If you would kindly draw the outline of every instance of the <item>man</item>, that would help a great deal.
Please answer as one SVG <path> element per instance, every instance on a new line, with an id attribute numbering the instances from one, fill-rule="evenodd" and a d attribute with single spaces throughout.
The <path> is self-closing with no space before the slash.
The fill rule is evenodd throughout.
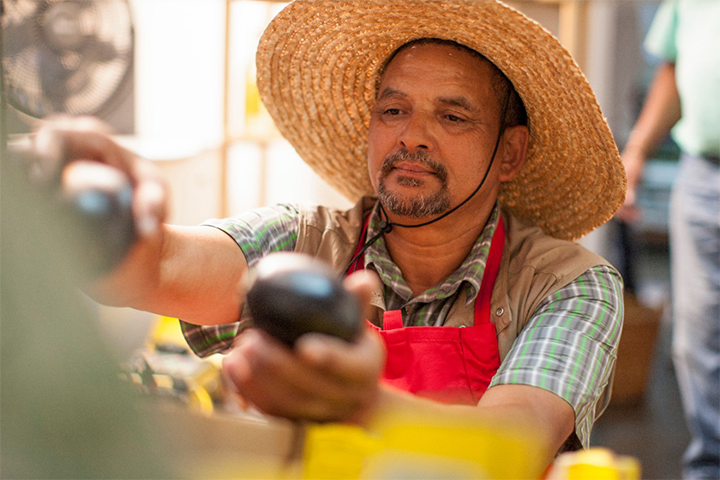
<path id="1" fill-rule="evenodd" d="M 662 60 L 649 91 L 647 99 L 622 154 L 628 173 L 628 197 L 618 216 L 629 221 L 638 216 L 635 194 L 644 164 L 669 132 L 682 151 L 679 175 L 673 189 L 670 220 L 671 266 L 673 293 L 673 356 L 687 422 L 692 439 L 684 457 L 684 478 L 720 478 L 720 123 L 720 57 L 709 55 L 708 47 L 720 42 L 717 25 L 720 20 L 720 3 L 712 0 L 671 0 L 661 4 L 645 43 L 647 50 Z"/>
<path id="2" fill-rule="evenodd" d="M 621 282 L 618 273 L 601 258 L 568 241 L 588 232 L 612 216 L 624 196 L 624 172 L 610 133 L 584 77 L 561 45 L 538 25 L 500 2 L 297 0 L 270 24 L 257 50 L 260 93 L 282 133 L 313 168 L 340 191 L 360 202 L 348 212 L 288 205 L 266 208 L 196 228 L 162 226 L 163 189 L 142 162 L 95 133 L 62 132 L 72 157 L 104 159 L 134 174 L 136 181 L 135 205 L 141 238 L 122 266 L 87 290 L 100 301 L 181 317 L 187 339 L 197 353 L 227 352 L 225 371 L 242 396 L 267 414 L 300 419 L 365 422 L 387 406 L 522 424 L 539 432 L 538 446 L 547 449 L 548 460 L 567 441 L 570 447 L 588 446 L 590 429 L 610 380 L 622 321 Z M 284 250 L 306 253 L 326 260 L 370 306 L 365 317 L 373 323 L 352 343 L 308 333 L 291 349 L 251 327 L 248 317 L 237 323 L 243 300 L 240 285 L 246 271 L 267 253 Z"/>

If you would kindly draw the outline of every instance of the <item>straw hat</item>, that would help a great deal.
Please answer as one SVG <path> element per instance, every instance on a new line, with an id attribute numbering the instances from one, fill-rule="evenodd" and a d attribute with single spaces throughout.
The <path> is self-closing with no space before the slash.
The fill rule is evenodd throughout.
<path id="1" fill-rule="evenodd" d="M 452 40 L 480 52 L 502 70 L 514 85 L 526 107 L 531 132 L 526 164 L 514 181 L 503 184 L 499 200 L 513 214 L 541 226 L 545 232 L 560 239 L 577 239 L 607 221 L 623 202 L 626 183 L 625 174 L 614 140 L 589 84 L 569 54 L 547 30 L 512 8 L 496 0 L 296 0 L 274 18 L 260 40 L 257 55 L 258 85 L 262 99 L 280 131 L 308 165 L 325 180 L 351 200 L 373 193 L 367 171 L 367 134 L 379 71 L 390 54 L 406 42 L 425 37 Z"/>

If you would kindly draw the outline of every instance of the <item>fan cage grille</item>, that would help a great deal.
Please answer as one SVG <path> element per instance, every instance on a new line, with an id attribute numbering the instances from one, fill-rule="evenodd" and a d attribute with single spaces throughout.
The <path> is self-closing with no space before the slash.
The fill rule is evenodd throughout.
<path id="1" fill-rule="evenodd" d="M 134 35 L 130 8 L 127 0 L 45 0 L 15 0 L 5 2 L 3 21 L 3 68 L 5 75 L 8 103 L 25 114 L 38 118 L 57 113 L 80 115 L 98 115 L 109 106 L 130 76 L 133 65 Z"/>

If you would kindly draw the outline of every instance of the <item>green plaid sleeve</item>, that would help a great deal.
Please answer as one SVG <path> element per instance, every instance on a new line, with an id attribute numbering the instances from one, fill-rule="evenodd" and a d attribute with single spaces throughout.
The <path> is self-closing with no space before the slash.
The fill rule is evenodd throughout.
<path id="1" fill-rule="evenodd" d="M 204 225 L 213 226 L 223 231 L 235 240 L 245 256 L 249 266 L 253 266 L 259 259 L 270 253 L 282 251 L 294 251 L 299 229 L 299 209 L 297 205 L 285 204 L 279 204 L 271 207 L 264 207 L 253 210 L 236 217 L 207 221 Z"/>
<path id="2" fill-rule="evenodd" d="M 280 204 L 273 206 L 256 209 L 236 217 L 207 221 L 204 225 L 212 226 L 221 230 L 230 236 L 236 242 L 246 258 L 249 266 L 253 266 L 259 259 L 272 252 L 294 251 L 299 229 L 299 209 L 297 205 Z M 197 355 L 203 357 L 228 350 L 240 330 L 249 324 L 250 318 L 242 313 L 238 322 L 216 325 L 195 325 L 180 321 L 182 331 L 189 346 Z"/>
<path id="3" fill-rule="evenodd" d="M 622 294 L 622 279 L 614 269 L 604 266 L 598 266 L 589 270 L 568 285 L 543 301 L 517 339 L 492 381 L 490 387 L 502 384 L 519 384 L 535 386 L 551 391 L 567 401 L 575 410 L 575 433 L 585 448 L 589 447 L 590 433 L 594 419 L 595 406 L 610 378 L 615 359 L 622 326 L 623 313 Z"/>

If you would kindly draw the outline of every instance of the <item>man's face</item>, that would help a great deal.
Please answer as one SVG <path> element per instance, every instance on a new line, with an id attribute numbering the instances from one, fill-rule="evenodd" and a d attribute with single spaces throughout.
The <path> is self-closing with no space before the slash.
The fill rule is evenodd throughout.
<path id="1" fill-rule="evenodd" d="M 500 105 L 492 85 L 492 67 L 486 61 L 447 45 L 425 44 L 412 46 L 400 52 L 388 65 L 379 88 L 369 127 L 368 168 L 373 186 L 384 206 L 393 214 L 413 218 L 431 217 L 443 213 L 466 199 L 480 183 L 490 161 L 499 130 Z M 483 189 L 472 201 L 482 201 L 489 194 L 496 194 L 499 183 L 496 176 L 490 175 Z"/>

